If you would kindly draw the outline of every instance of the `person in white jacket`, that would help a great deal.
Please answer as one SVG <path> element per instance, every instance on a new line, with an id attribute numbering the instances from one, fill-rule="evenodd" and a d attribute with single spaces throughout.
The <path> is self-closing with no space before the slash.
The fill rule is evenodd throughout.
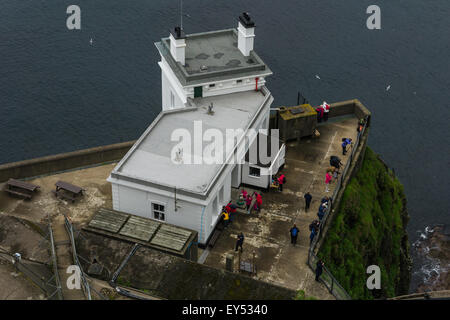
<path id="1" fill-rule="evenodd" d="M 330 105 L 325 101 L 324 100 L 322 106 L 324 110 L 324 121 L 327 121 L 328 120 L 328 116 L 330 109 Z"/>

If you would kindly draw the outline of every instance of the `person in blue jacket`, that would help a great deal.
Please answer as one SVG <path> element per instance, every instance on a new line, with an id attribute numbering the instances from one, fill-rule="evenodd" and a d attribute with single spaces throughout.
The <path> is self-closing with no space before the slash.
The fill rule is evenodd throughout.
<path id="1" fill-rule="evenodd" d="M 327 208 L 326 203 L 325 205 L 324 203 L 320 205 L 319 210 L 317 215 L 318 215 L 319 220 L 320 222 L 325 214 L 325 209 Z"/>
<path id="2" fill-rule="evenodd" d="M 291 240 L 291 244 L 296 245 L 297 238 L 298 236 L 299 230 L 296 226 L 295 223 L 294 225 L 290 230 Z"/>
<path id="3" fill-rule="evenodd" d="M 347 154 L 346 153 L 346 149 L 348 144 L 349 146 L 352 142 L 352 139 L 350 138 L 343 138 L 342 141 L 342 146 L 341 144 L 343 151 L 343 155 Z"/>
<path id="4" fill-rule="evenodd" d="M 316 234 L 315 228 L 313 228 L 311 229 L 310 238 L 310 246 Z"/>

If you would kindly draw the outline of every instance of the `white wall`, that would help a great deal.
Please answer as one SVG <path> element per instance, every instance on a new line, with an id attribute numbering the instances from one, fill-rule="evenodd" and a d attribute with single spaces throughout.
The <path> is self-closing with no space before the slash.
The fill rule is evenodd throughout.
<path id="1" fill-rule="evenodd" d="M 161 69 L 162 98 L 162 110 L 172 109 L 171 100 L 171 92 L 174 96 L 174 108 L 180 108 L 184 106 L 187 100 L 187 96 L 185 91 L 176 77 L 171 68 L 163 57 L 161 57 L 161 61 L 158 63 Z"/>
<path id="2" fill-rule="evenodd" d="M 202 91 L 203 97 L 207 97 L 226 94 L 255 90 L 256 88 L 256 83 L 255 77 L 247 78 L 235 79 L 218 82 L 209 82 L 200 85 L 203 87 Z M 194 98 L 194 86 L 184 87 L 185 92 L 188 97 Z M 265 85 L 265 81 L 264 77 L 258 77 L 258 89 Z M 214 83 L 213 87 L 209 86 Z M 239 83 L 238 80 L 243 80 Z"/>
<path id="3" fill-rule="evenodd" d="M 222 206 L 226 205 L 231 198 L 231 172 L 229 172 L 226 177 L 215 186 L 207 200 L 205 205 L 194 202 L 197 200 L 188 201 L 177 198 L 177 212 L 175 209 L 174 195 L 164 196 L 153 192 L 145 191 L 127 186 L 112 183 L 113 197 L 113 209 L 119 211 L 129 213 L 147 218 L 154 219 L 152 212 L 152 203 L 157 203 L 165 206 L 165 222 L 171 224 L 197 231 L 199 234 L 199 243 L 205 243 L 215 226 L 218 220 L 216 219 L 220 214 Z M 214 208 L 214 201 L 218 197 L 217 208 Z"/>
<path id="4" fill-rule="evenodd" d="M 245 163 L 242 167 L 242 183 L 262 188 L 266 188 L 269 186 L 270 178 L 271 177 L 270 172 L 267 168 L 251 165 L 249 163 Z M 249 174 L 250 172 L 250 166 L 258 168 L 260 168 L 260 177 L 256 177 Z"/>
<path id="5" fill-rule="evenodd" d="M 183 107 L 184 105 L 183 101 L 180 98 L 173 86 L 172 86 L 164 72 L 162 70 L 161 74 L 162 88 L 162 109 L 163 111 L 172 109 L 177 108 Z M 173 95 L 173 99 L 172 100 L 171 95 Z"/>

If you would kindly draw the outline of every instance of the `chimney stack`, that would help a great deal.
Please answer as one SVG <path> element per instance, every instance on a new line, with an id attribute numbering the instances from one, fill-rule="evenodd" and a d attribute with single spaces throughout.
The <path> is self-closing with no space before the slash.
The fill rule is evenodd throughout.
<path id="1" fill-rule="evenodd" d="M 254 39 L 255 35 L 254 33 L 255 25 L 248 13 L 244 12 L 239 16 L 238 29 L 238 48 L 244 56 L 249 56 L 251 51 L 253 50 L 254 44 Z"/>
<path id="2" fill-rule="evenodd" d="M 185 34 L 183 30 L 179 27 L 175 27 L 175 28 L 170 30 L 170 51 L 172 56 L 175 60 L 175 61 L 179 62 L 183 65 L 185 65 L 185 49 L 186 45 L 185 40 Z"/>

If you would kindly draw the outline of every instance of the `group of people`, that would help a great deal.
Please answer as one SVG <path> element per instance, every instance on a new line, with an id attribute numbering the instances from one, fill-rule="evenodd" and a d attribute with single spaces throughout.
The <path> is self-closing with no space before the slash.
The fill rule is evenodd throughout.
<path id="1" fill-rule="evenodd" d="M 250 212 L 250 208 L 254 198 L 255 198 L 255 202 L 252 209 L 259 213 L 261 209 L 262 203 L 262 195 L 255 191 L 251 196 L 244 188 L 241 193 L 240 198 L 244 200 L 245 202 L 247 212 Z"/>
<path id="2" fill-rule="evenodd" d="M 320 105 L 315 109 L 317 113 L 317 121 L 319 122 L 326 121 L 328 120 L 328 116 L 330 109 L 330 105 L 326 103 L 328 102 L 323 101 L 322 105 Z"/>
<path id="3" fill-rule="evenodd" d="M 233 220 L 234 216 L 237 211 L 237 206 L 230 201 L 227 205 L 222 207 L 222 210 L 223 220 L 226 228 Z"/>
<path id="4" fill-rule="evenodd" d="M 332 181 L 338 179 L 339 171 L 339 170 L 342 165 L 342 163 L 340 159 L 336 156 L 331 156 L 330 159 L 330 165 L 331 166 L 326 169 L 325 179 L 325 183 L 326 189 L 325 187 L 325 192 L 330 192 L 329 186 Z"/>
<path id="5" fill-rule="evenodd" d="M 283 186 L 286 182 L 286 176 L 282 173 L 278 176 L 276 176 L 272 177 L 272 185 L 278 186 L 278 189 L 281 193 L 283 189 Z"/>

